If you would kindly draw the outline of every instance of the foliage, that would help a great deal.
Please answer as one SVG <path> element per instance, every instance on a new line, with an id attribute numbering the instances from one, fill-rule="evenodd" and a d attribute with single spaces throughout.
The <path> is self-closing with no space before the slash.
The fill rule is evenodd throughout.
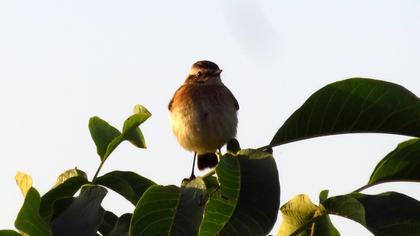
<path id="1" fill-rule="evenodd" d="M 362 194 L 361 191 L 371 186 L 386 182 L 399 181 L 420 182 L 420 103 L 418 97 L 399 85 L 383 81 L 360 78 L 354 78 L 330 84 L 314 93 L 279 129 L 269 144 L 257 149 L 241 149 L 237 140 L 229 141 L 226 154 L 218 153 L 220 161 L 216 168 L 205 175 L 192 180 L 184 179 L 179 187 L 173 185 L 162 186 L 134 172 L 117 170 L 99 176 L 100 170 L 113 151 L 122 141 L 128 141 L 138 148 L 146 148 L 145 140 L 139 126 L 151 116 L 150 112 L 140 104 L 135 107 L 134 114 L 125 120 L 122 132 L 97 116 L 89 119 L 89 129 L 100 159 L 97 171 L 90 182 L 86 173 L 76 168 L 65 171 L 58 178 L 56 183 L 48 192 L 41 196 L 33 186 L 31 176 L 19 172 L 15 179 L 25 198 L 15 222 L 16 230 L 0 230 L 0 236 L 17 235 L 45 236 L 52 235 L 105 235 L 109 236 L 126 235 L 268 235 L 276 221 L 279 206 L 284 217 L 278 235 L 340 235 L 329 219 L 330 214 L 338 215 L 358 222 L 376 235 L 414 235 L 420 231 L 420 202 L 401 193 L 389 192 L 373 195 Z M 378 163 L 366 185 L 351 193 L 329 197 L 327 190 L 320 192 L 319 204 L 314 204 L 307 195 L 300 194 L 280 207 L 280 188 L 278 172 L 272 153 L 272 147 L 299 140 L 328 135 L 356 132 L 390 133 L 416 137 L 402 143 Z M 135 211 L 118 216 L 102 207 L 101 203 L 109 190 L 115 191 L 135 206 Z"/>

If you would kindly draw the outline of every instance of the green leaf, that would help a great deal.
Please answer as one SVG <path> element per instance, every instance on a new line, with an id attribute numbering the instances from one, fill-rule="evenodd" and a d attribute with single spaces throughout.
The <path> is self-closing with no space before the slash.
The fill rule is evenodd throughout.
<path id="1" fill-rule="evenodd" d="M 319 203 L 322 203 L 328 198 L 329 190 L 324 190 L 320 192 L 319 199 Z"/>
<path id="2" fill-rule="evenodd" d="M 51 227 L 54 235 L 67 236 L 77 235 L 82 236 L 96 235 L 104 216 L 104 211 L 100 204 L 108 191 L 105 188 L 93 185 L 84 185 L 82 188 L 79 196 L 75 198 L 68 198 L 66 203 L 67 207 L 63 210 L 62 207 L 56 207 L 55 209 L 61 208 L 59 213 L 55 214 L 51 222 Z M 63 202 L 63 199 L 56 203 Z"/>
<path id="3" fill-rule="evenodd" d="M 215 191 L 220 187 L 217 177 L 213 176 L 207 176 L 207 177 L 202 179 L 204 182 L 206 186 L 207 191 L 210 195 L 211 194 Z"/>
<path id="4" fill-rule="evenodd" d="M 256 150 L 250 149 L 241 150 L 235 155 L 229 154 L 225 154 L 218 165 L 216 171 L 220 185 L 219 189 L 211 195 L 210 199 L 206 205 L 204 216 L 200 229 L 199 235 L 267 235 L 272 228 L 276 220 L 279 206 L 280 196 L 280 188 L 277 169 L 274 159 L 271 154 Z"/>
<path id="5" fill-rule="evenodd" d="M 88 183 L 87 177 L 84 171 L 76 169 L 72 169 L 66 171 L 59 176 L 56 183 L 54 187 L 43 196 L 42 195 L 39 212 L 42 217 L 48 221 L 50 221 L 53 214 L 53 207 L 56 201 L 60 199 L 72 197 L 83 185 Z"/>
<path id="6" fill-rule="evenodd" d="M 109 211 L 105 211 L 103 220 L 99 228 L 99 232 L 103 235 L 107 235 L 112 231 L 118 220 L 118 217 L 113 213 Z"/>
<path id="7" fill-rule="evenodd" d="M 154 185 L 147 189 L 137 204 L 131 219 L 129 234 L 130 236 L 141 235 L 170 235 L 172 224 L 174 220 L 176 212 L 176 209 L 180 199 L 180 189 L 175 186 L 164 186 Z"/>
<path id="8" fill-rule="evenodd" d="M 106 234 L 106 236 L 115 236 L 128 235 L 129 231 L 129 227 L 132 215 L 133 214 L 126 213 L 119 217 L 114 226 L 109 234 Z"/>
<path id="9" fill-rule="evenodd" d="M 366 222 L 365 215 L 366 213 L 363 204 L 359 201 L 352 195 L 344 195 L 340 196 L 337 196 L 329 198 L 322 203 L 322 205 L 330 214 L 334 214 L 349 218 L 365 226 L 366 226 Z"/>
<path id="10" fill-rule="evenodd" d="M 370 185 L 379 184 L 377 183 L 392 181 L 415 181 L 420 182 L 420 139 L 412 139 L 399 144 L 397 148 L 390 153 L 383 159 L 379 162 L 372 174 L 368 183 Z"/>
<path id="11" fill-rule="evenodd" d="M 191 181 L 190 181 L 181 188 L 181 195 L 177 210 L 171 231 L 171 235 L 197 235 L 202 218 L 205 205 L 207 200 L 207 196 L 206 184 L 202 178 L 197 178 Z"/>
<path id="12" fill-rule="evenodd" d="M 138 126 L 148 119 L 151 115 L 151 114 L 145 107 L 140 105 L 136 105 L 133 110 L 133 115 L 128 118 L 127 119 L 124 123 L 123 130 L 123 135 L 124 139 L 129 141 L 136 146 L 140 148 L 146 148 L 146 144 L 145 143 L 144 138 Z"/>
<path id="13" fill-rule="evenodd" d="M 15 223 L 15 227 L 22 232 L 32 236 L 45 236 L 52 235 L 47 223 L 39 214 L 39 209 L 41 198 L 38 192 L 35 188 L 31 187 L 27 192 L 23 205 L 20 210 L 16 219 Z"/>
<path id="14" fill-rule="evenodd" d="M 20 236 L 22 235 L 17 232 L 13 230 L 0 230 L 0 236 Z"/>
<path id="15" fill-rule="evenodd" d="M 323 204 L 330 214 L 336 214 L 357 221 L 363 225 L 375 235 L 379 236 L 384 235 L 417 235 L 420 230 L 420 202 L 403 194 L 395 192 L 387 192 L 377 195 L 367 195 L 356 193 L 329 198 Z"/>
<path id="16" fill-rule="evenodd" d="M 143 134 L 140 129 L 141 128 L 136 127 L 132 129 L 127 131 L 125 134 L 125 140 L 127 140 L 135 146 L 139 148 L 146 148 L 145 138 L 144 138 Z"/>
<path id="17" fill-rule="evenodd" d="M 219 191 L 214 192 L 205 206 L 204 215 L 199 231 L 199 236 L 208 235 L 219 235 L 220 233 L 233 215 L 239 198 L 241 182 L 240 171 L 240 165 L 238 159 L 229 153 L 221 157 L 220 161 L 216 168 L 216 171 L 220 185 Z"/>
<path id="18" fill-rule="evenodd" d="M 149 188 L 140 199 L 137 205 L 132 218 L 130 226 L 130 235 L 197 235 L 199 225 L 201 221 L 207 194 L 204 181 L 200 178 L 184 183 L 184 187 L 180 188 L 173 186 L 161 186 L 155 185 Z"/>
<path id="19" fill-rule="evenodd" d="M 295 141 L 321 136 L 337 134 L 362 132 L 383 133 L 388 133 L 420 137 L 420 103 L 418 97 L 402 86 L 388 82 L 378 80 L 359 78 L 352 78 L 327 85 L 316 92 L 296 111 L 292 114 L 277 132 L 271 142 L 269 146 L 275 146 Z"/>
<path id="20" fill-rule="evenodd" d="M 98 154 L 103 162 L 106 158 L 106 155 L 109 144 L 116 138 L 121 135 L 120 131 L 119 131 L 115 128 L 109 124 L 107 122 L 96 116 L 93 117 L 89 119 L 89 128 L 91 136 L 96 145 Z"/>
<path id="21" fill-rule="evenodd" d="M 107 139 L 108 142 L 102 157 L 101 158 L 102 161 L 105 161 L 109 155 L 113 152 L 120 143 L 124 141 L 129 141 L 134 145 L 139 148 L 146 148 L 146 145 L 143 134 L 138 126 L 148 119 L 152 114 L 144 107 L 140 105 L 136 105 L 134 108 L 134 114 L 129 117 L 125 120 L 122 134 L 118 130 L 118 135 L 114 136 L 114 138 L 110 140 Z"/>
<path id="22" fill-rule="evenodd" d="M 340 235 L 336 228 L 332 224 L 330 219 L 328 215 L 323 215 L 325 214 L 323 208 L 316 205 L 310 200 L 309 196 L 302 194 L 296 196 L 280 208 L 283 218 L 283 220 L 279 231 L 278 236 L 288 236 L 294 233 L 299 229 L 304 228 L 302 232 L 295 235 L 304 236 L 333 236 Z M 316 219 L 316 222 L 312 222 L 312 221 Z M 321 194 L 322 196 L 325 192 Z M 308 226 L 308 222 L 310 223 Z"/>
<path id="23" fill-rule="evenodd" d="M 125 171 L 114 171 L 97 178 L 95 181 L 96 184 L 102 185 L 111 189 L 118 193 L 122 196 L 128 200 L 134 205 L 136 205 L 139 199 L 148 188 L 155 184 L 154 182 L 137 174 L 133 172 Z"/>

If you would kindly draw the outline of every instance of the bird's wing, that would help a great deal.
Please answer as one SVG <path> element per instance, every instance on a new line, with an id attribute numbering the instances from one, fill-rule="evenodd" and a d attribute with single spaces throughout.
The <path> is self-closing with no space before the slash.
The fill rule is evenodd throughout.
<path id="1" fill-rule="evenodd" d="M 171 111 L 172 105 L 174 98 L 172 98 L 169 103 L 168 106 L 168 110 Z"/>
<path id="2" fill-rule="evenodd" d="M 229 93 L 226 94 L 229 94 L 229 98 L 230 96 L 233 102 L 233 104 L 236 110 L 239 110 L 240 106 L 239 108 L 239 104 L 237 100 L 231 91 L 225 86 L 224 85 L 225 90 Z"/>
<path id="3" fill-rule="evenodd" d="M 177 89 L 173 96 L 168 105 L 168 110 L 171 111 L 174 100 L 174 99 L 177 94 L 185 85 L 183 85 Z"/>

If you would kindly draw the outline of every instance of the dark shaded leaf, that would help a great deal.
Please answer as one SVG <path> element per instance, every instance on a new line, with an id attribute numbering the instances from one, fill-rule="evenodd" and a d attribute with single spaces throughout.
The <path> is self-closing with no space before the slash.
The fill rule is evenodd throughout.
<path id="1" fill-rule="evenodd" d="M 132 214 L 126 213 L 119 217 L 112 230 L 109 234 L 106 234 L 106 236 L 124 236 L 128 235 L 129 231 L 130 222 L 132 217 Z"/>
<path id="2" fill-rule="evenodd" d="M 65 172 L 59 176 L 55 185 L 52 189 L 42 196 L 40 206 L 39 213 L 45 220 L 49 222 L 53 214 L 53 207 L 56 201 L 60 199 L 71 197 L 81 188 L 81 186 L 88 183 L 87 176 L 82 170 L 73 169 Z"/>
<path id="3" fill-rule="evenodd" d="M 397 148 L 390 153 L 383 159 L 377 165 L 371 176 L 368 184 L 372 185 L 388 181 L 416 181 L 420 182 L 420 139 L 412 139 L 399 144 Z"/>
<path id="4" fill-rule="evenodd" d="M 319 197 L 319 203 L 322 203 L 328 198 L 329 190 L 324 190 L 320 192 Z"/>
<path id="5" fill-rule="evenodd" d="M 200 235 L 267 235 L 272 228 L 276 220 L 279 206 L 280 196 L 280 187 L 278 179 L 278 174 L 275 162 L 271 154 L 256 150 L 249 149 L 245 150 L 240 150 L 236 155 L 226 154 L 222 157 L 220 162 L 216 169 L 220 186 L 217 192 L 212 193 L 210 199 L 206 205 L 204 216 L 200 229 Z"/>
<path id="6" fill-rule="evenodd" d="M 294 112 L 277 132 L 269 145 L 275 146 L 290 142 L 321 136 L 337 134 L 362 132 L 379 133 L 388 133 L 420 137 L 420 102 L 418 97 L 402 86 L 388 82 L 378 80 L 359 78 L 354 78 L 340 81 L 328 85 L 315 92 L 298 110 Z"/>
<path id="7" fill-rule="evenodd" d="M 230 154 L 235 154 L 241 149 L 240 146 L 240 145 L 237 139 L 232 139 L 230 140 L 229 140 L 226 146 L 227 152 L 232 153 Z"/>
<path id="8" fill-rule="evenodd" d="M 114 171 L 97 178 L 94 182 L 97 184 L 102 185 L 111 189 L 118 193 L 122 196 L 128 200 L 134 205 L 136 205 L 139 199 L 143 194 L 150 186 L 154 185 L 156 184 L 152 181 L 137 174 L 133 172 L 127 171 Z"/>
<path id="9" fill-rule="evenodd" d="M 81 236 L 87 236 L 96 235 L 102 221 L 105 213 L 101 205 L 101 203 L 107 192 L 106 188 L 94 185 L 84 185 L 82 188 L 79 196 L 75 198 L 68 198 L 69 201 L 65 204 L 67 207 L 57 214 L 55 214 L 51 222 L 51 227 L 54 235 L 67 236 L 72 236 L 76 235 Z M 56 203 L 63 202 L 62 199 Z"/>
<path id="10" fill-rule="evenodd" d="M 89 128 L 91 136 L 97 148 L 97 152 L 103 162 L 105 160 L 107 156 L 106 155 L 109 144 L 117 137 L 121 135 L 120 131 L 119 131 L 115 128 L 109 124 L 107 122 L 96 116 L 93 117 L 89 119 Z"/>
<path id="11" fill-rule="evenodd" d="M 118 216 L 117 216 L 113 213 L 109 211 L 107 211 L 103 210 L 105 211 L 104 215 L 103 220 L 99 228 L 99 232 L 103 235 L 107 235 L 112 231 L 118 220 Z"/>
<path id="12" fill-rule="evenodd" d="M 39 214 L 39 209 L 41 198 L 38 192 L 35 188 L 32 187 L 27 191 L 24 203 L 19 212 L 15 222 L 15 227 L 20 231 L 32 236 L 45 236 L 52 235 L 47 223 Z"/>
<path id="13" fill-rule="evenodd" d="M 329 198 L 323 204 L 326 210 L 331 214 L 336 214 L 356 221 L 362 224 L 376 236 L 401 235 L 417 235 L 420 231 L 420 202 L 403 194 L 395 192 L 387 192 L 377 195 L 367 195 L 356 193 Z"/>
<path id="14" fill-rule="evenodd" d="M 19 236 L 22 235 L 17 232 L 13 230 L 0 230 L 0 236 Z"/>

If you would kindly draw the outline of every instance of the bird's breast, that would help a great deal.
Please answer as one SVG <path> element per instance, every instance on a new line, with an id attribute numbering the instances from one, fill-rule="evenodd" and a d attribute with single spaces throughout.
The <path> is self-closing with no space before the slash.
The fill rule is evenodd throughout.
<path id="1" fill-rule="evenodd" d="M 185 86 L 178 90 L 174 97 L 171 110 L 172 129 L 180 144 L 186 149 L 200 153 L 213 152 L 225 144 L 230 139 L 236 137 L 237 119 L 236 110 L 233 103 L 230 92 L 226 94 L 227 88 L 220 86 Z"/>

